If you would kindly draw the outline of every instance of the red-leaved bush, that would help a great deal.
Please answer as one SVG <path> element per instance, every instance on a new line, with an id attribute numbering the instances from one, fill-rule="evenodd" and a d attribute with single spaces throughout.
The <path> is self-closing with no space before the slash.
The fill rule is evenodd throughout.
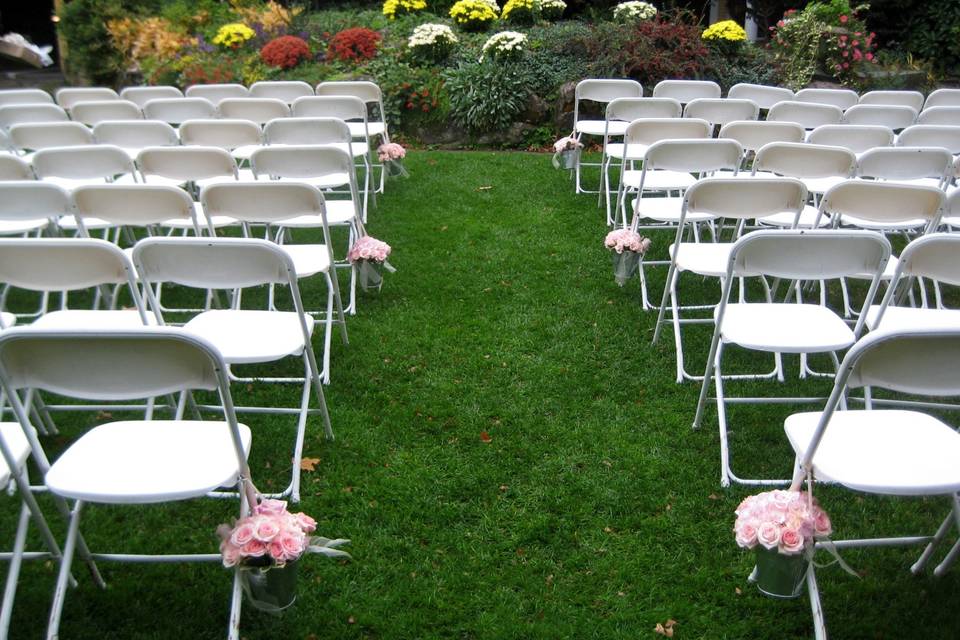
<path id="1" fill-rule="evenodd" d="M 329 44 L 328 51 L 328 56 L 344 61 L 357 61 L 370 60 L 376 55 L 379 44 L 382 38 L 378 32 L 365 28 L 358 28 L 345 29 L 334 35 Z"/>
<path id="2" fill-rule="evenodd" d="M 310 57 L 309 45 L 299 37 L 286 35 L 274 39 L 264 45 L 260 52 L 261 59 L 266 65 L 286 69 L 293 68 L 302 61 Z"/>

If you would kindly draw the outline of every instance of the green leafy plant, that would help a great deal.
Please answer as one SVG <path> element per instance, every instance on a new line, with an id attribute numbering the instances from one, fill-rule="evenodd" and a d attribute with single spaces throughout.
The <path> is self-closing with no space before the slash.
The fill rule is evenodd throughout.
<path id="1" fill-rule="evenodd" d="M 494 64 L 489 62 L 462 65 L 446 74 L 446 88 L 450 97 L 451 117 L 457 124 L 472 132 L 501 131 L 507 129 L 524 109 L 529 93 L 529 77 L 521 64 L 506 62 Z"/>
<path id="2" fill-rule="evenodd" d="M 771 34 L 770 45 L 779 73 L 781 83 L 794 90 L 798 90 L 809 84 L 817 68 L 817 58 L 821 37 L 826 25 L 817 19 L 815 13 L 807 11 L 799 12 L 790 9 L 772 30 Z"/>
<path id="3" fill-rule="evenodd" d="M 914 7 L 904 31 L 906 49 L 917 56 L 928 60 L 940 73 L 960 74 L 960 15 L 955 0 L 930 0 Z"/>

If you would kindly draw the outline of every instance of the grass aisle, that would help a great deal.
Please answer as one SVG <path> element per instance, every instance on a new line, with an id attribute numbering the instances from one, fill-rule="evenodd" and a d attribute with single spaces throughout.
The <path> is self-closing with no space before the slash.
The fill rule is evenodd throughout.
<path id="1" fill-rule="evenodd" d="M 753 562 L 732 540 L 733 510 L 750 489 L 720 489 L 715 411 L 710 411 L 702 432 L 690 431 L 698 387 L 675 384 L 672 339 L 650 346 L 653 314 L 639 311 L 637 281 L 617 288 L 603 240 L 603 215 L 590 196 L 574 196 L 566 174 L 552 170 L 545 154 L 416 152 L 406 159 L 412 179 L 391 182 L 368 226 L 371 233 L 393 245 L 396 274 L 389 275 L 380 296 L 362 296 L 358 315 L 349 320 L 350 347 L 335 346 L 329 400 L 337 441 L 326 443 L 318 426 L 308 438 L 305 455 L 320 459 L 314 472 L 305 472 L 303 510 L 317 517 L 323 535 L 352 538 L 353 563 L 336 564 L 315 556 L 302 564 L 300 601 L 282 617 L 259 615 L 246 606 L 242 630 L 245 638 L 655 638 L 654 626 L 673 618 L 676 638 L 804 638 L 812 634 L 806 598 L 786 603 L 763 598 L 745 581 Z M 81 574 L 82 587 L 67 599 L 64 638 L 220 638 L 225 628 L 229 577 L 212 566 L 147 568 L 107 567 L 108 593 L 97 592 Z M 956 638 L 960 625 L 958 572 L 940 580 L 910 577 L 906 569 L 914 554 L 911 550 L 844 554 L 866 576 L 859 581 L 834 568 L 820 571 L 828 624 L 834 638 Z M 841 538 L 879 530 L 925 532 L 938 524 L 947 507 L 943 502 L 864 500 L 827 488 L 819 493 Z M 214 547 L 213 528 L 230 514 L 225 504 L 219 515 L 191 507 L 145 511 L 140 521 L 108 511 L 89 525 L 96 537 L 117 543 L 127 529 L 172 545 L 187 537 L 200 551 Z M 788 409 L 747 408 L 731 414 L 749 426 L 734 434 L 735 465 L 769 475 L 786 473 L 792 460 L 780 426 Z M 15 637 L 37 637 L 37 621 L 46 618 L 50 569 L 27 570 Z M 287 431 L 270 423 L 258 433 L 254 418 L 254 476 L 281 478 Z M 694 336 L 691 353 L 705 352 L 706 335 Z M 651 291 L 658 297 L 664 270 L 654 275 Z M 657 235 L 655 245 L 663 252 L 670 239 Z M 308 285 L 307 296 L 320 296 L 323 287 Z"/>

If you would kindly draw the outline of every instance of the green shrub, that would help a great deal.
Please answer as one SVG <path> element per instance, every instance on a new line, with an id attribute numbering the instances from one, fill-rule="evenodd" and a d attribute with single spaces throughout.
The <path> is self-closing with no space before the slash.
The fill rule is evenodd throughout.
<path id="1" fill-rule="evenodd" d="M 450 103 L 450 116 L 457 124 L 474 133 L 506 130 L 524 109 L 529 95 L 531 76 L 525 69 L 523 62 L 509 62 L 497 63 L 486 61 L 481 63 L 465 64 L 447 72 L 445 77 Z"/>
<path id="2" fill-rule="evenodd" d="M 68 50 L 67 64 L 71 72 L 79 73 L 93 84 L 113 85 L 117 83 L 124 70 L 123 56 L 114 48 L 106 28 L 107 20 L 123 18 L 126 14 L 123 0 L 75 0 L 64 5 L 60 13 L 58 27 L 67 44 Z"/>
<path id="3" fill-rule="evenodd" d="M 755 45 L 749 44 L 743 44 L 735 56 L 726 56 L 713 51 L 709 63 L 711 70 L 707 75 L 718 83 L 725 94 L 734 85 L 740 83 L 747 83 L 771 85 L 777 84 L 778 74 L 767 51 Z"/>
<path id="4" fill-rule="evenodd" d="M 930 0 L 913 9 L 912 16 L 903 32 L 907 34 L 904 44 L 908 51 L 931 62 L 938 71 L 957 75 L 960 71 L 960 11 L 958 11 L 956 0 Z"/>

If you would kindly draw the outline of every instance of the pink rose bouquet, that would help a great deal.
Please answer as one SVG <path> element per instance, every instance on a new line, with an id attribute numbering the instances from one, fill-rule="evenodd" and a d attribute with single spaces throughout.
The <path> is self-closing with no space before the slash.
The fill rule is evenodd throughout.
<path id="1" fill-rule="evenodd" d="M 737 516 L 734 531 L 737 544 L 743 548 L 752 549 L 759 545 L 785 555 L 797 555 L 813 545 L 815 540 L 828 537 L 833 531 L 829 517 L 812 496 L 799 491 L 773 490 L 748 497 L 738 507 L 735 512 Z"/>
<path id="2" fill-rule="evenodd" d="M 357 240 L 348 252 L 347 257 L 350 262 L 354 262 L 366 260 L 381 263 L 385 262 L 391 251 L 390 245 L 371 236 L 363 236 Z"/>
<path id="3" fill-rule="evenodd" d="M 651 243 L 650 239 L 642 237 L 639 233 L 630 229 L 624 228 L 614 230 L 608 233 L 605 239 L 604 243 L 607 248 L 619 254 L 625 251 L 631 251 L 642 254 L 646 252 Z"/>
<path id="4" fill-rule="evenodd" d="M 404 167 L 402 161 L 406 154 L 404 147 L 396 143 L 384 143 L 378 147 L 377 152 L 379 161 L 383 163 L 388 176 L 392 176 L 409 177 L 409 174 Z"/>

